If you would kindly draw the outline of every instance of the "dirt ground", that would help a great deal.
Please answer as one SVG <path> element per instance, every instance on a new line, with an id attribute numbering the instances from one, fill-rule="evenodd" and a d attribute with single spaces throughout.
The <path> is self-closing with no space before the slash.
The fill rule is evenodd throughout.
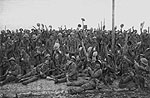
<path id="1" fill-rule="evenodd" d="M 69 89 L 70 88 L 66 86 L 64 82 L 64 84 L 57 84 L 55 85 L 53 81 L 45 80 L 38 80 L 38 81 L 31 83 L 27 85 L 23 85 L 18 83 L 12 84 L 8 84 L 1 87 L 0 88 L 0 98 L 5 95 L 6 96 L 9 98 L 17 98 L 16 95 L 17 93 L 18 98 L 150 98 L 150 94 L 145 92 L 137 91 L 139 90 L 134 91 L 122 90 L 117 89 L 114 91 L 113 91 L 109 89 L 104 86 L 103 89 L 99 90 L 93 90 L 85 92 L 81 94 L 76 95 L 72 95 L 68 94 L 67 89 Z"/>

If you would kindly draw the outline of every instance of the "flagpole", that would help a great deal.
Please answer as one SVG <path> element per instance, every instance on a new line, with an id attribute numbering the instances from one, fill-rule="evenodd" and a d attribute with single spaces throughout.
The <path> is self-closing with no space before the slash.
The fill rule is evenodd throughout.
<path id="1" fill-rule="evenodd" d="M 114 30 L 115 22 L 115 0 L 112 0 L 112 45 L 111 49 L 112 47 L 112 51 L 114 54 L 114 50 L 115 38 L 115 28 Z"/>

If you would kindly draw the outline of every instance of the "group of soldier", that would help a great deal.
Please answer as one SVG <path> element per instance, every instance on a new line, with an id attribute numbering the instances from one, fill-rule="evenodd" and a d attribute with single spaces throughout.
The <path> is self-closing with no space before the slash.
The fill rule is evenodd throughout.
<path id="1" fill-rule="evenodd" d="M 118 88 L 127 88 L 131 89 L 130 84 L 132 81 L 135 89 L 149 90 L 149 86 L 147 82 L 149 81 L 150 62 L 150 36 L 149 32 L 141 27 L 139 32 L 133 28 L 127 30 L 123 30 L 123 23 L 120 27 L 120 29 L 115 28 L 115 39 L 114 48 L 112 48 L 112 30 L 105 30 L 105 26 L 101 29 L 82 29 L 80 24 L 77 29 L 66 29 L 59 28 L 59 30 L 52 29 L 52 25 L 48 27 L 42 24 L 37 23 L 37 28 L 35 27 L 30 30 L 20 28 L 20 29 L 15 31 L 7 30 L 2 30 L 0 36 L 0 87 L 8 83 L 21 83 L 24 85 L 28 84 L 39 79 L 46 79 L 53 80 L 55 84 L 61 83 L 65 82 L 67 86 L 79 87 L 69 89 L 69 92 L 73 94 L 84 92 L 84 91 L 94 89 L 98 89 L 102 88 L 99 86 L 102 82 L 106 87 L 111 87 L 111 86 L 115 80 L 119 81 Z"/>

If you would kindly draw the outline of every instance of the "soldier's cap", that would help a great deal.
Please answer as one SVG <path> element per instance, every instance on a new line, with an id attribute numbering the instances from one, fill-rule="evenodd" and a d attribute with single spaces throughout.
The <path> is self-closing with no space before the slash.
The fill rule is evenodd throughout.
<path id="1" fill-rule="evenodd" d="M 84 48 L 80 47 L 79 50 L 80 51 Z"/>
<path id="2" fill-rule="evenodd" d="M 45 44 L 42 44 L 42 46 L 45 46 Z"/>
<path id="3" fill-rule="evenodd" d="M 55 43 L 54 45 L 54 49 L 59 49 L 60 48 L 60 44 L 59 43 Z"/>
<path id="4" fill-rule="evenodd" d="M 50 54 L 46 54 L 45 57 L 46 59 L 46 57 L 50 57 Z"/>
<path id="5" fill-rule="evenodd" d="M 12 57 L 8 60 L 11 61 L 15 61 L 15 59 L 16 58 Z"/>
<path id="6" fill-rule="evenodd" d="M 98 37 L 94 36 L 93 39 L 96 39 Z"/>
<path id="7" fill-rule="evenodd" d="M 98 54 L 98 52 L 96 50 L 94 53 L 93 51 L 93 55 L 95 58 Z"/>
<path id="8" fill-rule="evenodd" d="M 100 60 L 96 60 L 95 63 L 97 64 L 101 64 L 101 61 Z"/>
<path id="9" fill-rule="evenodd" d="M 19 31 L 23 31 L 22 27 L 21 29 L 20 27 Z"/>
<path id="10" fill-rule="evenodd" d="M 142 64 L 149 66 L 148 65 L 148 60 L 145 58 L 141 58 L 140 60 Z"/>
<path id="11" fill-rule="evenodd" d="M 73 60 L 76 60 L 75 56 L 71 56 L 72 61 Z"/>
<path id="12" fill-rule="evenodd" d="M 94 46 L 93 51 L 96 51 L 96 47 L 95 48 Z"/>
<path id="13" fill-rule="evenodd" d="M 29 36 L 27 33 L 26 34 L 25 33 L 23 37 L 28 38 Z"/>
<path id="14" fill-rule="evenodd" d="M 93 47 L 90 47 L 86 50 L 89 52 L 91 52 L 91 51 Z"/>
<path id="15" fill-rule="evenodd" d="M 32 35 L 32 39 L 36 39 L 38 37 L 35 35 L 36 34 Z"/>
<path id="16" fill-rule="evenodd" d="M 62 36 L 62 33 L 58 33 L 58 36 Z"/>
<path id="17" fill-rule="evenodd" d="M 40 25 L 40 23 L 37 23 L 38 28 Z"/>
<path id="18" fill-rule="evenodd" d="M 49 64 L 49 60 L 47 60 L 43 63 L 48 64 Z"/>

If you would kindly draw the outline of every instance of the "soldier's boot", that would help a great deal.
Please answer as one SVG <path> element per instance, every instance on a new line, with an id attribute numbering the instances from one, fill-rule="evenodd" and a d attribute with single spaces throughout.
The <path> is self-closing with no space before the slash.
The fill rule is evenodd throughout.
<path id="1" fill-rule="evenodd" d="M 39 79 L 37 78 L 39 77 L 34 76 L 36 77 L 33 77 L 21 83 L 24 85 L 26 85 Z"/>
<path id="2" fill-rule="evenodd" d="M 78 88 L 72 88 L 68 90 L 68 93 L 73 95 L 74 94 L 79 94 L 83 92 L 84 90 L 84 89 L 80 87 Z"/>
<path id="3" fill-rule="evenodd" d="M 65 77 L 61 79 L 55 79 L 54 83 L 56 84 L 61 83 L 67 82 L 67 78 Z"/>

